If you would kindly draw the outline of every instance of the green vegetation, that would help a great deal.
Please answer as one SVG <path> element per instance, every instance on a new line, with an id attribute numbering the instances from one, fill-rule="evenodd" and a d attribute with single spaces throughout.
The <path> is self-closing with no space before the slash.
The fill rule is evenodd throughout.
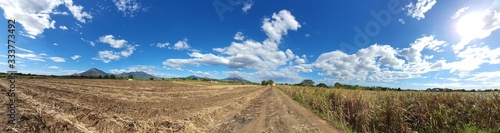
<path id="1" fill-rule="evenodd" d="M 383 91 L 371 91 L 359 89 L 355 90 L 351 89 L 330 89 L 315 87 L 289 86 L 279 86 L 278 88 L 295 100 L 319 115 L 333 125 L 340 129 L 353 132 L 440 132 L 500 132 L 500 92 L 445 92 Z"/>
<path id="2" fill-rule="evenodd" d="M 261 85 L 270 85 L 274 84 L 274 81 L 272 80 L 263 80 L 261 83 Z"/>

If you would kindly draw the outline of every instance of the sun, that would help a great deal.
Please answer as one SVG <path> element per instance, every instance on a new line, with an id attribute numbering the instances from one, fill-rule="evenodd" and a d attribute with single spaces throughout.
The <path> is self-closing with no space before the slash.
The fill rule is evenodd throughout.
<path id="1" fill-rule="evenodd" d="M 467 14 L 459 20 L 456 26 L 456 29 L 459 34 L 463 37 L 472 38 L 470 39 L 480 37 L 483 32 L 484 32 L 483 29 L 485 25 L 484 18 L 484 14 L 477 12 L 473 13 L 471 13 Z"/>

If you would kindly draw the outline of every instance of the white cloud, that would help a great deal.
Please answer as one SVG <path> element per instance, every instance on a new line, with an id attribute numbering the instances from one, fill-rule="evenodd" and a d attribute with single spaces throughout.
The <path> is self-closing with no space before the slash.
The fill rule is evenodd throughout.
<path id="1" fill-rule="evenodd" d="M 22 58 L 23 59 L 27 59 L 32 61 L 36 61 L 45 62 L 45 61 L 42 56 L 45 56 L 41 54 L 39 55 L 38 55 L 31 53 L 26 54 L 16 53 L 16 57 Z"/>
<path id="2" fill-rule="evenodd" d="M 106 35 L 101 37 L 100 36 L 99 41 L 103 43 L 107 43 L 111 45 L 111 47 L 116 48 L 121 48 L 127 45 L 128 42 L 127 41 L 122 39 L 120 40 L 116 40 L 113 35 Z"/>
<path id="3" fill-rule="evenodd" d="M 82 57 L 79 55 L 75 55 L 71 57 L 71 59 L 76 60 Z"/>
<path id="4" fill-rule="evenodd" d="M 50 66 L 46 68 L 55 69 L 59 69 L 59 67 L 55 66 Z"/>
<path id="5" fill-rule="evenodd" d="M 482 72 L 474 74 L 471 78 L 465 79 L 468 81 L 482 81 L 499 80 L 500 78 L 500 71 L 493 71 L 489 72 Z"/>
<path id="6" fill-rule="evenodd" d="M 404 19 L 400 18 L 398 20 L 401 24 L 405 24 L 405 23 Z"/>
<path id="7" fill-rule="evenodd" d="M 479 69 L 481 64 L 500 64 L 500 48 L 491 49 L 487 46 L 483 46 L 485 47 L 468 47 L 464 50 L 456 54 L 456 55 L 460 60 L 452 62 L 446 64 L 446 68 L 449 69 L 451 73 L 456 72 L 454 71 L 463 72 L 469 72 L 473 70 Z"/>
<path id="8" fill-rule="evenodd" d="M 25 0 L 27 1 L 11 0 L 0 0 L 0 6 L 4 11 L 4 15 L 6 19 L 16 19 L 16 22 L 20 23 L 24 28 L 27 32 L 29 37 L 34 39 L 38 35 L 42 34 L 44 29 L 55 29 L 54 25 L 56 21 L 51 19 L 49 14 L 53 11 L 53 9 L 62 3 L 62 1 L 56 0 L 49 0 L 31 1 Z"/>
<path id="9" fill-rule="evenodd" d="M 68 30 L 69 29 L 65 26 L 59 26 L 60 29 L 64 30 Z"/>
<path id="10" fill-rule="evenodd" d="M 418 2 L 414 4 L 412 3 L 414 2 L 410 2 L 406 7 L 408 9 L 407 12 L 408 12 L 407 15 L 417 19 L 418 20 L 424 19 L 425 17 L 425 15 L 424 14 L 430 10 L 436 4 L 436 0 L 418 0 Z"/>
<path id="11" fill-rule="evenodd" d="M 91 46 L 95 46 L 95 43 L 91 41 L 89 42 Z"/>
<path id="12" fill-rule="evenodd" d="M 439 49 L 443 46 L 446 46 L 446 43 L 443 41 L 437 40 L 433 37 L 435 36 L 424 36 L 424 37 L 417 39 L 414 43 L 410 44 L 410 47 L 408 48 L 404 48 L 399 54 L 406 58 L 410 63 L 419 63 L 423 60 L 422 59 L 421 51 L 425 49 L 434 50 L 432 51 L 440 52 L 443 50 Z"/>
<path id="13" fill-rule="evenodd" d="M 253 2 L 251 1 L 247 1 L 249 2 L 244 3 L 242 10 L 243 12 L 247 13 L 248 9 L 249 11 L 253 5 Z"/>
<path id="14" fill-rule="evenodd" d="M 58 44 L 57 43 L 53 43 L 53 45 L 58 46 Z"/>
<path id="15" fill-rule="evenodd" d="M 18 46 L 16 46 L 16 50 L 17 48 L 18 50 L 30 53 L 35 53 L 31 50 L 25 49 Z"/>
<path id="16" fill-rule="evenodd" d="M 185 39 L 184 40 L 180 40 L 176 43 L 174 45 L 172 49 L 178 50 L 182 50 L 189 49 L 190 47 L 187 42 L 189 40 Z"/>
<path id="17" fill-rule="evenodd" d="M 39 35 L 43 33 L 44 29 L 55 29 L 54 25 L 56 21 L 50 18 L 50 14 L 60 14 L 60 12 L 55 11 L 55 8 L 65 3 L 68 8 L 73 14 L 76 19 L 81 22 L 85 22 L 85 18 L 90 19 L 93 17 L 86 12 L 80 11 L 84 8 L 81 6 L 73 5 L 71 0 L 64 0 L 66 1 L 58 0 L 39 0 L 35 1 L 31 0 L 21 0 L 23 1 L 15 0 L 0 0 L 0 6 L 4 11 L 4 15 L 6 19 L 14 19 L 22 25 L 27 34 L 21 34 L 34 39 Z"/>
<path id="18" fill-rule="evenodd" d="M 278 49 L 278 43 L 281 39 L 281 36 L 286 34 L 288 30 L 296 30 L 300 27 L 298 23 L 288 11 L 283 10 L 278 14 L 274 13 L 272 22 L 269 18 L 263 21 L 263 29 L 269 37 L 262 42 L 258 42 L 250 39 L 245 40 L 241 42 L 232 42 L 230 46 L 222 48 L 214 48 L 213 50 L 219 53 L 219 55 L 208 53 L 204 54 L 196 51 L 189 54 L 190 59 L 168 59 L 162 63 L 167 70 L 172 68 L 182 70 L 181 67 L 187 65 L 193 65 L 197 66 L 202 65 L 224 66 L 235 69 L 244 69 L 242 68 L 264 71 L 274 70 L 283 65 L 286 65 L 288 61 L 295 59 L 295 56 L 291 50 L 282 51 Z"/>
<path id="19" fill-rule="evenodd" d="M 242 32 L 237 32 L 234 37 L 235 40 L 237 40 L 241 41 L 245 39 L 245 35 L 244 37 Z"/>
<path id="20" fill-rule="evenodd" d="M 381 45 L 375 44 L 359 50 L 353 54 L 347 54 L 341 51 L 334 51 L 321 54 L 313 64 L 306 64 L 298 65 L 307 68 L 313 68 L 320 71 L 319 76 L 331 76 L 334 80 L 343 81 L 381 81 L 388 82 L 403 79 L 422 77 L 421 74 L 444 69 L 445 61 L 443 60 L 437 60 L 434 62 L 429 62 L 430 56 L 428 55 L 422 55 L 422 50 L 427 49 L 435 51 L 439 51 L 439 48 L 445 45 L 445 42 L 434 39 L 434 36 L 426 36 L 417 39 L 414 43 L 410 44 L 410 48 L 404 48 L 400 50 L 395 49 L 389 45 Z"/>
<path id="21" fill-rule="evenodd" d="M 127 43 L 129 42 L 123 39 L 117 40 L 119 39 L 115 39 L 113 35 L 106 35 L 99 38 L 99 41 L 103 43 L 107 43 L 111 45 L 112 48 L 120 49 L 121 48 L 126 48 L 119 52 L 111 51 L 112 50 L 99 51 L 98 53 L 98 57 L 92 58 L 92 59 L 96 60 L 100 60 L 104 62 L 104 63 L 108 63 L 112 61 L 113 60 L 118 60 L 122 57 L 128 57 L 132 55 L 138 45 L 131 45 Z M 93 47 L 95 45 L 91 40 L 90 42 Z"/>
<path id="22" fill-rule="evenodd" d="M 464 10 L 466 10 L 470 7 L 462 7 L 464 8 L 460 8 L 451 18 L 453 20 L 457 18 L 464 12 L 466 11 Z"/>
<path id="23" fill-rule="evenodd" d="M 119 11 L 123 13 L 123 16 L 127 16 L 134 17 L 136 12 L 140 11 L 142 8 L 140 4 L 135 0 L 113 0 L 114 3 L 118 10 Z"/>
<path id="24" fill-rule="evenodd" d="M 82 23 L 86 23 L 86 19 L 92 19 L 92 15 L 91 15 L 87 12 L 81 11 L 83 10 L 83 6 L 75 5 L 74 5 L 72 0 L 64 0 L 65 4 L 65 5 L 70 11 L 73 15 L 75 19 L 76 19 Z"/>
<path id="25" fill-rule="evenodd" d="M 50 57 L 49 59 L 55 62 L 65 62 L 65 59 L 60 57 Z"/>
<path id="26" fill-rule="evenodd" d="M 98 57 L 94 58 L 91 58 L 95 60 L 100 60 L 105 63 L 108 63 L 112 61 L 113 60 L 119 60 L 120 56 L 120 54 L 119 53 L 107 50 L 103 51 L 99 51 L 98 53 Z"/>
<path id="27" fill-rule="evenodd" d="M 161 48 L 165 48 L 169 46 L 171 44 L 169 43 L 158 43 L 157 42 L 156 47 Z"/>
<path id="28" fill-rule="evenodd" d="M 271 41 L 274 41 L 278 43 L 281 41 L 283 35 L 287 35 L 289 29 L 290 30 L 296 30 L 302 26 L 296 21 L 294 16 L 289 11 L 285 10 L 281 10 L 278 14 L 274 13 L 273 12 L 272 18 L 264 18 L 263 23 L 262 21 L 263 25 L 261 27 L 264 31 Z"/>
<path id="29" fill-rule="evenodd" d="M 139 45 L 135 45 L 137 46 L 127 46 L 127 48 L 120 52 L 121 54 L 121 56 L 125 57 L 129 57 L 132 53 L 133 55 L 133 53 L 136 49 L 134 48 Z"/>

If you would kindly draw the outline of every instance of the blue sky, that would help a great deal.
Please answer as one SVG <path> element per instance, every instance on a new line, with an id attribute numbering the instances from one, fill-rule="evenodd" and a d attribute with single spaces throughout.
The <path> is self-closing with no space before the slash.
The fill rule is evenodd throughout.
<path id="1" fill-rule="evenodd" d="M 159 77 L 182 77 L 192 75 L 215 78 L 223 78 L 235 74 L 255 82 L 268 78 L 281 83 L 297 83 L 305 79 L 312 79 L 317 83 L 323 82 L 331 85 L 336 82 L 372 86 L 382 86 L 421 89 L 436 87 L 475 89 L 500 88 L 500 45 L 496 38 L 500 37 L 500 2 L 493 0 L 472 1 L 400 0 L 372 1 L 319 1 L 315 2 L 278 0 L 272 2 L 251 0 L 171 1 L 120 0 L 92 1 L 52 0 L 28 1 L 5 0 L 0 2 L 1 25 L 7 26 L 7 19 L 16 19 L 17 71 L 26 73 L 64 75 L 82 72 L 94 67 L 115 74 L 133 71 L 143 71 Z M 6 42 L 8 31 L 0 32 L 0 41 Z M 2 72 L 8 70 L 7 62 L 0 63 Z M 6 50 L 0 56 L 6 60 Z"/>

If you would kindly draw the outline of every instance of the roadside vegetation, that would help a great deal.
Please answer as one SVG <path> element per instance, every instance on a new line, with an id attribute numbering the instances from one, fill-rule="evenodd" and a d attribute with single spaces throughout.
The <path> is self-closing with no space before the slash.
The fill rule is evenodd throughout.
<path id="1" fill-rule="evenodd" d="M 279 85 L 278 88 L 295 100 L 311 110 L 333 125 L 340 129 L 350 132 L 438 132 L 500 132 L 500 92 L 496 91 L 488 92 L 435 92 L 413 91 L 397 91 L 398 89 L 373 90 L 367 89 L 349 89 L 340 84 L 336 84 L 335 87 L 330 88 L 323 85 L 318 86 L 284 85 Z"/>

